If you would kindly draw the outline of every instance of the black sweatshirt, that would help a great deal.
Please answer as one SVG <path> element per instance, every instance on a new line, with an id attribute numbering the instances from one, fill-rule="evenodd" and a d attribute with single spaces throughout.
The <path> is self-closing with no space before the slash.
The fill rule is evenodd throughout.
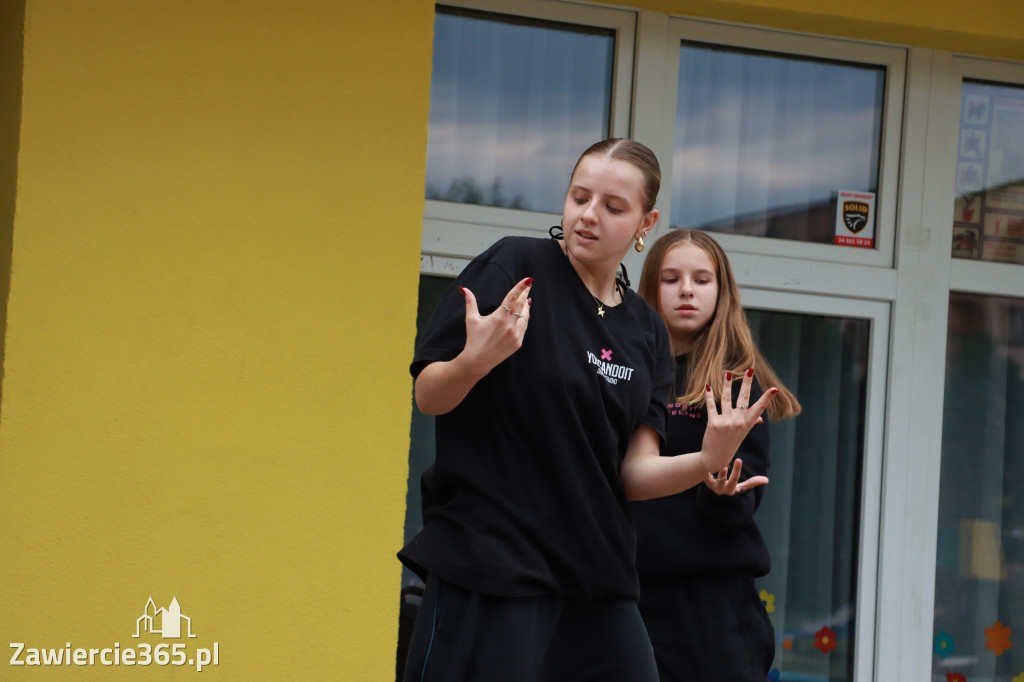
<path id="1" fill-rule="evenodd" d="M 410 369 L 414 377 L 430 362 L 452 359 L 465 347 L 465 304 L 459 285 L 471 289 L 484 316 L 497 308 L 513 285 L 527 276 L 533 276 L 531 316 L 522 347 L 481 379 L 455 409 L 436 418 L 437 460 L 422 478 L 425 526 L 399 554 L 400 560 L 421 576 L 428 572 L 465 589 L 502 596 L 560 595 L 572 599 L 636 597 L 635 534 L 619 473 L 629 439 L 644 424 L 664 438 L 667 398 L 674 373 L 666 329 L 656 312 L 631 290 L 623 289 L 623 302 L 598 317 L 596 304 L 555 239 L 510 237 L 503 239 L 471 262 L 447 291 L 425 330 Z"/>
<path id="2" fill-rule="evenodd" d="M 709 571 L 748 570 L 757 578 L 770 571 L 770 555 L 754 520 L 754 514 L 761 501 L 765 488 L 761 486 L 732 496 L 717 496 L 702 482 L 693 488 L 673 496 L 631 503 L 638 535 L 637 566 L 641 580 L 680 577 Z M 700 451 L 707 422 L 707 410 L 678 403 L 673 400 L 668 405 L 669 413 L 665 446 L 661 455 L 670 456 Z M 736 457 L 743 460 L 741 481 L 756 475 L 766 475 L 769 465 L 769 428 L 765 423 L 755 425 L 739 447 Z M 686 386 L 686 355 L 677 358 L 676 387 Z M 749 404 L 754 403 L 763 394 L 755 375 Z M 740 381 L 733 384 L 734 396 L 739 394 Z"/>

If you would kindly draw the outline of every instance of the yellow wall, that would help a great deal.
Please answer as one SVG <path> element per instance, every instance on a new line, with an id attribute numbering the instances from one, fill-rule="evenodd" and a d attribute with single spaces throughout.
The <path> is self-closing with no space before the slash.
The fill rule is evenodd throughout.
<path id="1" fill-rule="evenodd" d="M 134 646 L 135 621 L 150 596 L 163 608 L 176 596 L 198 635 L 188 648 L 219 646 L 219 666 L 202 674 L 222 679 L 383 680 L 393 675 L 400 567 L 393 555 L 401 544 L 407 464 L 410 394 L 407 365 L 414 335 L 433 9 L 423 0 L 359 3 L 312 0 L 28 0 L 25 7 L 24 86 L 0 443 L 0 643 L 52 648 Z M 15 668 L 3 659 L 0 679 L 86 679 L 122 675 L 156 679 L 181 670 L 89 667 Z"/>
<path id="2" fill-rule="evenodd" d="M 642 0 L 636 4 L 644 8 L 680 16 L 705 18 L 779 28 L 787 30 L 941 49 L 958 53 L 999 59 L 1024 60 L 1024 3 L 1019 0 L 901 0 L 897 3 L 890 0 Z"/>
<path id="3" fill-rule="evenodd" d="M 23 0 L 0 0 L 0 369 L 3 365 L 6 310 L 9 290 L 13 226 L 16 188 L 17 156 L 21 102 L 22 54 L 22 32 L 24 8 Z M 2 372 L 0 372 L 0 402 L 2 402 Z"/>

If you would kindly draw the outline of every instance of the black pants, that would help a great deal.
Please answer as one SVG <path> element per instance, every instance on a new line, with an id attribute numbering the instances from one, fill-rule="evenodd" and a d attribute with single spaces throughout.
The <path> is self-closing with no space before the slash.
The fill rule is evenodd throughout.
<path id="1" fill-rule="evenodd" d="M 464 681 L 497 682 L 657 682 L 658 678 L 652 648 L 635 602 L 625 599 L 579 602 L 555 596 L 508 598 L 471 592 L 432 577 L 427 579 L 426 590 L 413 633 L 405 673 L 405 682 L 453 682 Z"/>
<path id="2" fill-rule="evenodd" d="M 641 581 L 640 610 L 653 644 L 661 682 L 763 682 L 771 668 L 775 652 L 774 629 L 751 576 L 743 572 L 724 572 L 677 580 Z"/>

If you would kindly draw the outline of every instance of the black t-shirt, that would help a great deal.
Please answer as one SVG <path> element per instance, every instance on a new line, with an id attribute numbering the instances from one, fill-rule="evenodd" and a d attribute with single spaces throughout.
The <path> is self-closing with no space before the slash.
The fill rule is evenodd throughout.
<path id="1" fill-rule="evenodd" d="M 748 570 L 755 576 L 766 575 L 770 569 L 770 555 L 754 520 L 754 514 L 761 501 L 765 487 L 759 486 L 733 496 L 718 496 L 701 483 L 694 487 L 673 496 L 631 503 L 638 533 L 637 566 L 641 580 L 680 577 L 709 571 Z M 681 404 L 672 399 L 668 406 L 669 413 L 665 446 L 661 455 L 670 456 L 700 451 L 707 424 L 707 408 Z M 766 422 L 754 426 L 741 444 L 735 457 L 743 460 L 741 481 L 756 475 L 766 475 L 769 465 L 769 430 Z M 677 357 L 676 386 L 686 386 L 686 356 Z M 755 377 L 752 385 L 750 405 L 760 398 L 762 390 Z M 734 400 L 739 393 L 740 381 L 733 383 Z"/>
<path id="2" fill-rule="evenodd" d="M 574 600 L 637 595 L 634 534 L 619 470 L 630 438 L 641 425 L 649 426 L 663 438 L 673 368 L 666 329 L 654 310 L 632 291 L 624 288 L 624 301 L 598 317 L 596 304 L 555 239 L 510 237 L 503 239 L 471 262 L 447 291 L 425 330 L 410 369 L 415 377 L 428 363 L 453 359 L 465 346 L 465 300 L 458 287 L 463 285 L 475 294 L 482 315 L 491 313 L 520 279 L 533 276 L 531 316 L 522 347 L 478 382 L 455 409 L 436 418 L 436 463 L 423 475 L 424 529 L 401 551 L 398 557 L 421 576 L 428 572 L 467 589 L 502 596 L 526 596 L 555 593 Z"/>

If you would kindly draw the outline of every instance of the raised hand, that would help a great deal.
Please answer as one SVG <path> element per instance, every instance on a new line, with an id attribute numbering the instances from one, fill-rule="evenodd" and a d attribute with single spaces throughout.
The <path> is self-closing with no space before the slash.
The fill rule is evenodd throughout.
<path id="1" fill-rule="evenodd" d="M 510 356 L 521 347 L 529 322 L 531 300 L 529 294 L 533 281 L 532 277 L 527 277 L 516 284 L 507 294 L 498 308 L 486 316 L 480 315 L 474 293 L 462 287 L 466 302 L 466 343 L 462 355 L 468 365 L 477 369 L 481 376 Z"/>
<path id="2" fill-rule="evenodd" d="M 767 484 L 770 480 L 765 476 L 761 475 L 753 476 L 740 483 L 740 477 L 742 469 L 742 459 L 736 459 L 733 463 L 731 474 L 728 467 L 723 467 L 715 477 L 709 471 L 704 482 L 716 495 L 731 496 L 761 485 Z"/>
<path id="3" fill-rule="evenodd" d="M 707 409 L 708 419 L 700 454 L 700 458 L 708 472 L 719 471 L 728 466 L 743 440 L 755 424 L 763 422 L 762 414 L 779 389 L 773 387 L 768 389 L 754 405 L 749 405 L 752 380 L 754 374 L 753 369 L 747 369 L 734 407 L 732 397 L 732 372 L 725 372 L 721 394 L 722 403 L 720 412 L 710 384 L 706 385 L 705 402 Z"/>
<path id="4" fill-rule="evenodd" d="M 462 351 L 453 360 L 433 362 L 423 368 L 415 382 L 415 401 L 424 414 L 436 415 L 445 414 L 459 405 L 475 384 L 493 368 L 520 348 L 529 322 L 530 306 L 529 293 L 533 280 L 526 277 L 512 288 L 495 311 L 487 316 L 480 315 L 475 297 L 469 289 L 462 289 L 466 302 L 466 343 Z"/>

